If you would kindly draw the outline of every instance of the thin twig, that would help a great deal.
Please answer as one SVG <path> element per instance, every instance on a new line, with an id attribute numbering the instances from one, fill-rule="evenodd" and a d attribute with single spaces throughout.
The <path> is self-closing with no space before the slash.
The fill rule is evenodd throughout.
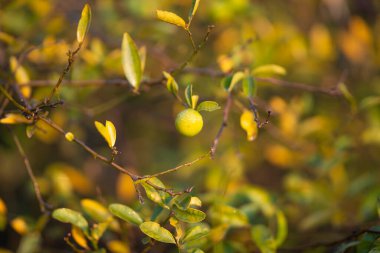
<path id="1" fill-rule="evenodd" d="M 194 160 L 190 162 L 185 163 L 177 166 L 171 169 L 166 170 L 155 174 L 141 177 L 138 179 L 143 179 L 148 178 L 157 177 L 170 173 L 177 171 L 182 168 L 191 166 L 201 160 L 202 160 L 210 155 L 211 151 L 208 152 L 202 155 Z"/>
<path id="2" fill-rule="evenodd" d="M 279 86 L 289 88 L 297 89 L 306 91 L 310 92 L 319 93 L 325 94 L 333 96 L 340 96 L 341 92 L 336 88 L 336 86 L 328 88 L 318 87 L 305 84 L 296 82 L 291 82 L 274 78 L 266 77 L 255 77 L 256 80 L 261 82 L 265 82 Z"/>
<path id="3" fill-rule="evenodd" d="M 252 97 L 249 97 L 249 102 L 250 108 L 254 115 L 254 121 L 256 122 L 257 126 L 257 128 L 261 128 L 266 125 L 270 122 L 269 120 L 271 115 L 271 111 L 269 109 L 267 112 L 267 117 L 265 121 L 261 122 L 259 116 L 258 111 L 256 105 L 255 105 Z"/>
<path id="4" fill-rule="evenodd" d="M 65 76 L 70 70 L 75 60 L 75 57 L 76 55 L 80 50 L 82 46 L 82 42 L 81 44 L 80 42 L 76 50 L 72 51 L 69 50 L 67 54 L 68 56 L 68 60 L 67 64 L 65 68 L 61 74 L 58 80 L 50 94 L 50 95 L 45 101 L 46 104 L 49 103 L 58 90 Z"/>
<path id="5" fill-rule="evenodd" d="M 170 189 L 158 186 L 153 183 L 149 180 L 149 179 L 145 181 L 147 184 L 153 187 L 157 190 L 167 193 L 172 197 L 180 195 L 187 193 L 190 193 L 193 189 L 194 188 L 193 186 L 182 191 L 179 191 L 177 192 L 172 189 Z"/>
<path id="6" fill-rule="evenodd" d="M 194 51 L 198 50 L 197 49 L 196 45 L 193 38 L 191 31 L 188 29 L 186 29 L 186 31 L 188 35 L 192 45 Z"/>
<path id="7" fill-rule="evenodd" d="M 39 203 L 39 206 L 42 213 L 46 213 L 46 203 L 45 203 L 41 194 L 40 188 L 34 174 L 28 158 L 20 142 L 18 137 L 16 135 L 12 130 L 12 129 L 8 127 L 9 131 L 11 134 L 19 152 L 19 153 L 23 159 L 23 161 L 27 170 L 28 174 L 32 181 L 36 197 Z"/>
<path id="8" fill-rule="evenodd" d="M 110 159 L 103 156 L 98 153 L 88 146 L 82 141 L 74 137 L 73 142 L 77 143 L 79 145 L 83 148 L 95 158 L 100 160 L 123 173 L 126 174 L 131 177 L 132 180 L 135 181 L 139 179 L 140 177 L 134 174 L 123 167 L 112 161 L 110 161 Z M 38 118 L 59 132 L 63 135 L 66 135 L 66 132 L 59 126 L 49 119 L 41 117 Z"/>
<path id="9" fill-rule="evenodd" d="M 6 98 L 10 101 L 20 110 L 25 113 L 29 115 L 32 115 L 33 113 L 25 107 L 18 103 L 10 94 L 1 84 L 0 86 L 0 90 Z"/>
<path id="10" fill-rule="evenodd" d="M 199 52 L 207 42 L 209 38 L 211 32 L 214 27 L 213 25 L 209 25 L 205 36 L 202 42 L 194 49 L 192 53 L 186 61 L 180 65 L 177 69 L 172 72 L 173 75 L 175 75 L 183 71 L 186 67 L 194 58 Z"/>
<path id="11" fill-rule="evenodd" d="M 231 107 L 232 103 L 232 95 L 229 91 L 228 95 L 226 105 L 224 108 L 223 115 L 223 120 L 218 132 L 213 142 L 210 152 L 212 158 L 214 157 L 216 150 L 217 147 L 219 143 L 220 138 L 224 130 L 227 126 L 227 122 L 228 120 Z"/>

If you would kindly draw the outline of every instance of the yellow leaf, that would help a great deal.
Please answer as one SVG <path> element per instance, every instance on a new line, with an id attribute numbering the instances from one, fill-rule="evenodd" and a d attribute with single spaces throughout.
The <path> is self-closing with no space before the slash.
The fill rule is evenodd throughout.
<path id="1" fill-rule="evenodd" d="M 138 53 L 140 57 L 141 68 L 141 72 L 143 73 L 145 69 L 146 59 L 147 50 L 145 46 L 143 46 L 139 48 Z"/>
<path id="2" fill-rule="evenodd" d="M 19 124 L 24 123 L 28 124 L 32 123 L 32 120 L 30 120 L 26 119 L 23 115 L 20 114 L 11 113 L 7 114 L 6 113 L 5 117 L 0 119 L 0 124 Z"/>
<path id="3" fill-rule="evenodd" d="M 201 0 L 193 0 L 192 6 L 189 13 L 189 23 L 190 23 L 198 8 L 200 1 Z"/>
<path id="4" fill-rule="evenodd" d="M 263 76 L 280 75 L 286 75 L 286 69 L 281 66 L 273 64 L 269 64 L 267 65 L 259 66 L 253 70 L 253 75 L 258 76 Z"/>
<path id="5" fill-rule="evenodd" d="M 21 235 L 25 235 L 28 231 L 28 226 L 23 218 L 19 217 L 17 217 L 11 221 L 11 225 L 14 230 Z"/>
<path id="6" fill-rule="evenodd" d="M 247 139 L 248 141 L 252 141 L 257 137 L 258 131 L 257 125 L 255 121 L 254 120 L 254 114 L 250 111 L 245 109 L 240 118 L 240 124 L 242 128 L 246 131 L 247 135 Z"/>
<path id="7" fill-rule="evenodd" d="M 81 17 L 78 23 L 77 32 L 77 41 L 80 43 L 82 43 L 88 31 L 90 25 L 91 19 L 91 10 L 89 5 L 87 4 L 86 4 L 83 9 L 81 15 Z"/>
<path id="8" fill-rule="evenodd" d="M 98 131 L 103 137 L 107 142 L 110 148 L 111 148 L 114 146 L 116 139 L 116 130 L 112 122 L 107 120 L 105 125 L 97 121 L 95 121 L 95 125 Z"/>
<path id="9" fill-rule="evenodd" d="M 111 146 L 114 146 L 116 141 L 116 130 L 114 124 L 110 121 L 106 121 L 106 127 L 109 134 L 110 142 L 111 142 Z"/>
<path id="10" fill-rule="evenodd" d="M 85 236 L 82 230 L 79 228 L 75 226 L 72 226 L 72 228 L 71 232 L 72 236 L 77 244 L 82 247 L 86 249 L 89 249 L 89 247 L 86 240 Z"/>
<path id="11" fill-rule="evenodd" d="M 173 24 L 181 27 L 185 29 L 186 29 L 186 22 L 180 17 L 176 14 L 171 12 L 158 10 L 156 11 L 157 17 L 157 18 L 165 22 Z"/>
<path id="12" fill-rule="evenodd" d="M 113 253 L 130 253 L 130 250 L 127 244 L 124 242 L 116 240 L 111 240 L 107 245 L 109 250 Z"/>
<path id="13" fill-rule="evenodd" d="M 22 85 L 23 84 L 29 83 L 30 79 L 29 76 L 24 67 L 21 66 L 15 57 L 11 57 L 10 59 L 10 63 L 11 71 L 14 73 L 15 77 L 17 83 Z M 21 86 L 20 89 L 20 91 L 25 98 L 30 98 L 31 94 L 31 87 L 29 86 Z"/>
<path id="14" fill-rule="evenodd" d="M 117 196 L 124 201 L 128 202 L 127 203 L 131 202 L 136 199 L 136 193 L 134 184 L 132 179 L 128 175 L 124 174 L 120 174 L 117 181 L 116 188 Z"/>

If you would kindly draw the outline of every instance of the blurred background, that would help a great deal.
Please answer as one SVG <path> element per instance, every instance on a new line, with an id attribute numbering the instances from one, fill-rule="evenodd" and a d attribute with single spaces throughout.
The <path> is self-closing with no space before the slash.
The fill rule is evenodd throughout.
<path id="1" fill-rule="evenodd" d="M 215 25 L 208 42 L 192 63 L 191 67 L 219 71 L 227 69 L 248 69 L 267 64 L 279 64 L 288 71 L 282 79 L 324 88 L 336 87 L 342 81 L 347 91 L 342 97 L 257 82 L 257 101 L 261 118 L 265 119 L 267 110 L 272 110 L 271 123 L 259 130 L 257 138 L 252 142 L 247 141 L 246 135 L 239 122 L 243 107 L 249 108 L 248 101 L 239 91 L 235 94 L 228 125 L 221 138 L 214 160 L 206 159 L 190 167 L 161 178 L 167 186 L 179 190 L 195 185 L 193 193 L 203 201 L 205 211 L 217 201 L 234 206 L 248 215 L 253 212 L 253 223 L 263 221 L 255 211 L 244 209 L 236 196 L 244 189 L 260 191 L 271 203 L 284 212 L 289 224 L 288 238 L 285 244 L 291 246 L 337 238 L 349 234 L 353 229 L 378 219 L 376 206 L 380 188 L 380 2 L 375 0 L 311 0 L 307 1 L 295 0 L 212 0 L 202 1 L 192 23 L 192 31 L 195 41 L 199 43 L 203 38 L 209 25 Z M 123 33 L 128 31 L 139 47 L 145 46 L 147 50 L 144 80 L 160 79 L 163 71 L 171 70 L 185 61 L 192 51 L 187 34 L 179 28 L 157 20 L 155 16 L 156 9 L 172 11 L 186 19 L 191 4 L 190 0 L 91 1 L 71 0 L 62 1 L 46 0 L 0 0 L 0 79 L 6 80 L 9 75 L 9 60 L 11 56 L 17 57 L 31 80 L 57 80 L 67 61 L 66 52 L 75 46 L 77 23 L 84 4 L 89 3 L 92 9 L 92 22 L 85 44 L 67 80 L 95 80 L 124 79 L 120 56 L 120 47 Z M 200 134 L 192 138 L 181 136 L 174 127 L 175 115 L 184 108 L 166 89 L 164 85 L 145 86 L 140 95 L 133 95 L 127 87 L 103 86 L 76 87 L 64 84 L 59 93 L 64 105 L 51 111 L 50 117 L 64 129 L 70 131 L 99 153 L 109 156 L 108 147 L 96 130 L 93 122 L 111 120 L 117 128 L 116 146 L 121 153 L 116 160 L 140 175 L 152 174 L 194 159 L 208 151 L 222 122 L 223 110 L 204 114 L 204 128 Z M 25 133 L 25 125 L 11 126 L 19 137 L 36 175 L 44 198 L 55 207 L 79 208 L 79 199 L 92 198 L 105 204 L 116 201 L 140 208 L 144 213 L 150 213 L 147 205 L 140 207 L 131 179 L 96 160 L 78 146 L 65 140 L 61 135 L 38 121 L 38 131 L 29 139 Z M 22 160 L 6 127 L 0 124 L 0 197 L 6 205 L 7 222 L 0 234 L 0 246 L 15 252 L 27 231 L 17 231 L 11 221 L 21 219 L 29 226 L 34 226 L 40 214 L 33 187 Z M 195 93 L 200 95 L 200 100 L 215 100 L 224 108 L 226 95 L 220 84 L 221 78 L 186 71 L 176 77 L 182 95 L 187 84 L 192 82 Z M 71 252 L 62 239 L 67 228 L 51 220 L 44 231 L 40 246 L 43 252 Z M 40 101 L 50 93 L 51 87 L 33 87 L 31 100 Z M 208 211 L 208 221 L 213 227 L 213 214 Z M 215 245 L 214 252 L 245 252 L 241 251 L 223 251 Z M 213 245 L 226 244 L 227 240 L 223 242 L 217 241 Z M 130 246 L 130 252 L 138 252 Z"/>

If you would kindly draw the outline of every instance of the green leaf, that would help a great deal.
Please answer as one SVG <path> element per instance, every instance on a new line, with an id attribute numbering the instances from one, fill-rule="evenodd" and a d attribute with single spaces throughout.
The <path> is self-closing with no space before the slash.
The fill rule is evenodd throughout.
<path id="1" fill-rule="evenodd" d="M 140 225 L 140 229 L 143 233 L 157 241 L 168 243 L 176 244 L 175 240 L 171 232 L 166 229 L 162 227 L 158 223 L 149 221 L 150 222 L 145 222 Z"/>
<path id="2" fill-rule="evenodd" d="M 232 79 L 228 88 L 228 92 L 230 92 L 234 89 L 235 85 L 239 82 L 245 77 L 245 73 L 244 73 L 240 71 L 238 72 L 236 72 L 232 77 Z"/>
<path id="3" fill-rule="evenodd" d="M 90 216 L 90 218 L 97 222 L 104 222 L 108 220 L 111 216 L 107 209 L 100 203 L 91 199 L 82 199 L 81 202 L 80 202 L 83 209 L 88 216 Z"/>
<path id="4" fill-rule="evenodd" d="M 283 212 L 279 210 L 278 210 L 276 214 L 277 224 L 277 232 L 275 240 L 277 248 L 278 247 L 285 241 L 288 231 L 287 221 L 285 216 Z"/>
<path id="5" fill-rule="evenodd" d="M 136 90 L 139 88 L 142 76 L 141 62 L 138 50 L 136 45 L 128 33 L 124 33 L 123 37 L 122 46 L 122 64 L 125 76 L 133 88 Z"/>
<path id="6" fill-rule="evenodd" d="M 255 68 L 252 72 L 254 76 L 264 76 L 281 75 L 286 75 L 286 69 L 281 66 L 273 64 L 269 64 L 267 65 L 263 65 Z"/>
<path id="7" fill-rule="evenodd" d="M 181 194 L 183 195 L 178 195 L 173 198 L 173 200 L 174 204 L 178 206 L 183 209 L 185 209 L 189 207 L 191 201 L 191 197 L 192 198 L 190 194 Z"/>
<path id="8" fill-rule="evenodd" d="M 198 248 L 194 248 L 196 249 L 192 249 L 187 252 L 191 253 L 204 253 L 204 251 Z"/>
<path id="9" fill-rule="evenodd" d="M 26 126 L 26 134 L 28 138 L 34 137 L 33 136 L 36 130 L 37 129 L 35 125 L 30 125 Z"/>
<path id="10" fill-rule="evenodd" d="M 192 3 L 191 9 L 190 9 L 188 17 L 188 23 L 190 24 L 198 8 L 200 1 L 201 0 L 193 0 Z"/>
<path id="11" fill-rule="evenodd" d="M 197 111 L 206 111 L 211 112 L 217 110 L 221 108 L 217 102 L 213 101 L 204 101 L 200 103 L 197 108 Z"/>
<path id="12" fill-rule="evenodd" d="M 271 234 L 269 229 L 266 227 L 262 225 L 257 225 L 252 228 L 251 231 L 252 238 L 255 243 L 262 253 L 275 253 L 276 251 L 276 243 Z"/>
<path id="13" fill-rule="evenodd" d="M 41 252 L 41 242 L 42 242 L 40 233 L 35 232 L 33 233 L 28 234 L 24 236 L 23 236 L 19 244 L 19 246 L 17 250 L 17 253 L 28 253 Z M 0 251 L 1 253 L 1 248 Z"/>
<path id="14" fill-rule="evenodd" d="M 199 210 L 191 208 L 183 209 L 180 208 L 175 205 L 173 207 L 174 216 L 179 220 L 185 222 L 192 223 L 196 223 L 201 221 L 205 219 L 206 215 L 205 213 Z"/>
<path id="15" fill-rule="evenodd" d="M 136 225 L 140 225 L 143 221 L 143 220 L 137 212 L 136 212 L 131 208 L 125 205 L 114 203 L 116 204 L 111 204 L 109 207 L 110 212 L 114 215 L 122 219 L 123 220 Z"/>
<path id="16" fill-rule="evenodd" d="M 87 4 L 86 3 L 84 7 L 82 10 L 81 17 L 78 23 L 77 30 L 77 39 L 78 43 L 82 43 L 89 29 L 89 28 L 91 21 L 91 10 L 89 5 Z"/>
<path id="17" fill-rule="evenodd" d="M 197 225 L 187 230 L 183 239 L 184 244 L 186 242 L 197 240 L 204 237 L 208 235 L 210 231 L 209 228 L 203 225 Z"/>
<path id="18" fill-rule="evenodd" d="M 175 97 L 178 93 L 178 85 L 176 81 L 172 75 L 170 73 L 163 71 L 163 74 L 167 80 L 166 86 L 169 92 L 171 92 Z"/>
<path id="19" fill-rule="evenodd" d="M 73 210 L 65 208 L 61 208 L 53 211 L 52 216 L 55 219 L 64 223 L 69 223 L 78 227 L 85 231 L 88 229 L 88 223 L 86 219 L 82 216 L 82 214 Z"/>
<path id="20" fill-rule="evenodd" d="M 250 75 L 243 79 L 242 88 L 243 88 L 243 92 L 247 97 L 251 97 L 255 96 L 257 91 L 257 87 L 255 81 L 253 77 Z"/>
<path id="21" fill-rule="evenodd" d="M 231 206 L 219 204 L 220 205 L 215 205 L 209 210 L 211 220 L 215 223 L 220 224 L 228 224 L 234 226 L 244 226 L 248 224 L 248 219 L 244 213 L 243 213 L 239 210 Z"/>
<path id="22" fill-rule="evenodd" d="M 193 93 L 192 89 L 192 85 L 190 84 L 186 87 L 185 92 L 185 97 L 187 104 L 190 108 L 193 108 L 192 99 Z"/>
<path id="23" fill-rule="evenodd" d="M 380 104 L 380 96 L 371 96 L 364 98 L 360 103 L 360 109 L 366 109 Z"/>
<path id="24" fill-rule="evenodd" d="M 227 91 L 228 91 L 232 80 L 232 75 L 230 75 L 222 79 L 221 84 L 222 87 Z"/>
<path id="25" fill-rule="evenodd" d="M 345 99 L 349 102 L 351 106 L 351 110 L 354 112 L 358 111 L 357 110 L 357 104 L 355 99 L 344 83 L 339 83 L 338 86 L 339 91 L 341 92 Z"/>
<path id="26" fill-rule="evenodd" d="M 142 182 L 141 184 L 145 190 L 147 197 L 154 202 L 160 205 L 161 206 L 165 206 L 165 205 L 162 198 L 161 197 L 160 193 L 153 187 L 152 186 L 147 184 L 146 182 Z"/>
<path id="27" fill-rule="evenodd" d="M 180 17 L 176 14 L 172 12 L 159 10 L 156 10 L 157 18 L 165 22 L 176 25 L 185 29 L 186 29 L 186 22 Z"/>

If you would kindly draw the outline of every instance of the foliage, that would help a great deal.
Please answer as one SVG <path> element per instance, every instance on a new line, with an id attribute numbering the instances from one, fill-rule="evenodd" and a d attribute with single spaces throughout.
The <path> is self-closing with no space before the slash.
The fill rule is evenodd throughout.
<path id="1" fill-rule="evenodd" d="M 56 252 L 64 247 L 66 252 L 206 252 L 376 252 L 380 250 L 379 208 L 380 94 L 378 72 L 380 64 L 380 5 L 375 1 L 304 1 L 297 3 L 277 0 L 271 1 L 226 0 L 210 1 L 191 0 L 181 1 L 118 1 L 106 0 L 89 2 L 35 1 L 15 0 L 2 3 L 0 17 L 0 252 Z"/>

